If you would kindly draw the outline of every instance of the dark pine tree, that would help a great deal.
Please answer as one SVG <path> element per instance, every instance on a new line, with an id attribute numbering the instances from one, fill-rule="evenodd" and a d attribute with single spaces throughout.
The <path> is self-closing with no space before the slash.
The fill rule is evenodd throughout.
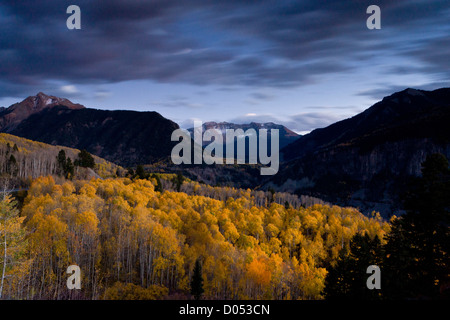
<path id="1" fill-rule="evenodd" d="M 76 167 L 77 166 L 89 168 L 94 168 L 95 166 L 95 161 L 92 155 L 87 151 L 83 149 L 84 150 L 81 150 L 78 156 L 78 158 L 75 162 Z"/>
<path id="2" fill-rule="evenodd" d="M 422 166 L 422 177 L 418 178 L 411 184 L 411 188 L 405 199 L 406 214 L 397 219 L 393 224 L 386 247 L 385 272 L 388 281 L 387 290 L 388 299 L 429 299 L 440 298 L 449 294 L 448 289 L 450 285 L 450 262 L 448 254 L 450 250 L 450 173 L 448 160 L 441 154 L 433 154 L 428 156 Z"/>
<path id="3" fill-rule="evenodd" d="M 72 162 L 71 158 L 68 157 L 66 160 L 64 167 L 64 173 L 66 178 L 71 180 L 74 174 L 74 164 Z"/>
<path id="4" fill-rule="evenodd" d="M 194 297 L 196 301 L 201 299 L 204 292 L 203 284 L 202 267 L 200 260 L 201 259 L 197 259 L 194 267 L 193 274 L 190 285 L 191 287 L 191 293 Z"/>
<path id="5" fill-rule="evenodd" d="M 327 300 L 340 300 L 344 299 L 359 300 L 376 300 L 381 298 L 381 292 L 377 289 L 368 289 L 366 284 L 367 280 L 370 275 L 366 273 L 368 267 L 372 265 L 376 265 L 382 269 L 382 246 L 380 240 L 376 235 L 372 240 L 367 233 L 363 235 L 357 234 L 351 239 L 349 252 L 344 249 L 341 250 L 339 259 L 335 266 L 329 268 L 325 281 L 324 295 Z"/>
<path id="6" fill-rule="evenodd" d="M 146 179 L 148 177 L 147 173 L 146 173 L 144 168 L 143 165 L 138 165 L 136 169 L 136 177 L 140 179 Z"/>
<path id="7" fill-rule="evenodd" d="M 61 175 L 62 175 L 65 170 L 66 160 L 66 155 L 64 150 L 60 150 L 57 156 L 58 170 L 58 174 Z"/>
<path id="8" fill-rule="evenodd" d="M 13 154 L 11 154 L 8 161 L 7 172 L 11 174 L 12 175 L 17 175 L 18 168 L 17 167 L 17 161 Z"/>
<path id="9" fill-rule="evenodd" d="M 174 181 L 177 193 L 178 192 L 180 192 L 181 188 L 181 186 L 183 183 L 185 179 L 183 175 L 181 173 L 177 173 L 176 178 L 175 176 Z"/>
<path id="10" fill-rule="evenodd" d="M 152 179 L 153 177 L 156 181 L 155 191 L 163 193 L 163 189 L 161 181 L 158 175 L 154 174 L 152 174 Z"/>

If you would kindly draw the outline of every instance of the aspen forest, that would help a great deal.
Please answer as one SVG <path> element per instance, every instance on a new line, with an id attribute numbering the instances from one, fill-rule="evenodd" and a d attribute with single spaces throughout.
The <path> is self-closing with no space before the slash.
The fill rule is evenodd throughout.
<path id="1" fill-rule="evenodd" d="M 423 164 L 423 177 L 414 181 L 406 207 L 408 214 L 386 221 L 376 211 L 367 217 L 355 208 L 336 206 L 313 197 L 282 192 L 214 186 L 190 180 L 181 174 L 149 173 L 141 166 L 127 170 L 81 150 L 51 146 L 8 135 L 2 134 L 0 148 L 1 187 L 0 210 L 0 299 L 27 300 L 86 300 L 223 299 L 307 300 L 330 299 L 374 299 L 423 296 L 442 297 L 449 282 L 448 265 L 448 198 L 450 175 L 447 158 L 439 154 L 431 155 Z M 384 291 L 368 291 L 365 286 L 367 265 L 381 265 L 386 271 L 383 280 L 388 289 Z M 77 265 L 81 272 L 81 290 L 70 290 L 67 286 L 67 267 Z M 396 270 L 406 270 L 402 278 Z"/>
<path id="2" fill-rule="evenodd" d="M 189 283 L 196 260 L 201 260 L 204 283 L 204 298 L 209 299 L 321 299 L 328 267 L 335 264 L 342 249 L 348 246 L 351 238 L 358 233 L 366 233 L 369 237 L 382 239 L 390 227 L 379 216 L 365 217 L 355 209 L 316 204 L 306 208 L 295 208 L 273 202 L 268 205 L 257 206 L 250 190 L 241 190 L 239 196 L 220 200 L 205 196 L 172 191 L 155 191 L 156 179 L 145 180 L 124 178 L 69 181 L 58 183 L 50 176 L 36 178 L 30 186 L 19 217 L 15 218 L 9 227 L 16 240 L 7 246 L 15 247 L 8 251 L 5 270 L 6 274 L 2 295 L 9 299 L 65 299 L 70 297 L 80 299 L 123 299 L 130 295 L 135 299 L 182 298 L 189 294 Z M 66 268 L 73 263 L 81 267 L 82 291 L 70 292 L 66 287 Z M 2 200 L 2 208 L 12 207 L 10 198 Z"/>
<path id="3" fill-rule="evenodd" d="M 80 150 L 61 146 L 54 146 L 4 133 L 0 133 L 0 174 L 10 180 L 14 180 L 17 184 L 21 184 L 23 180 L 36 178 L 40 176 L 52 175 L 59 176 L 64 176 L 64 169 L 58 159 L 58 153 L 63 152 L 65 161 L 70 161 L 73 165 L 77 159 Z M 92 176 L 103 177 L 111 176 L 115 174 L 117 170 L 121 172 L 122 168 L 114 164 L 96 156 L 92 156 L 95 162 L 95 172 L 91 170 L 87 170 L 81 166 L 74 166 L 74 170 L 71 177 L 79 178 Z"/>

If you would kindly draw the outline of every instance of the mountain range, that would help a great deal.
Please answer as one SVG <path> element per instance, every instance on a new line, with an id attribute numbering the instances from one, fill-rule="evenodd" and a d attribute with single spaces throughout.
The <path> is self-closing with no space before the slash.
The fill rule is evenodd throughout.
<path id="1" fill-rule="evenodd" d="M 168 158 L 175 143 L 170 140 L 173 131 L 180 127 L 175 123 L 165 118 L 156 112 L 142 112 L 123 110 L 102 110 L 87 108 L 81 105 L 75 104 L 68 100 L 54 97 L 39 93 L 9 107 L 0 112 L 0 131 L 37 141 L 55 145 L 61 145 L 79 149 L 85 149 L 91 153 L 122 166 L 134 166 L 138 164 L 152 163 Z"/>
<path id="2" fill-rule="evenodd" d="M 0 111 L 0 131 L 46 143 L 82 149 L 122 166 L 135 166 L 139 164 L 151 164 L 153 169 L 162 168 L 169 171 L 184 170 L 197 180 L 212 184 L 223 184 L 242 187 L 241 182 L 245 180 L 245 187 L 268 189 L 315 196 L 331 203 L 358 207 L 365 213 L 376 210 L 387 216 L 401 209 L 401 197 L 411 178 L 420 175 L 421 165 L 428 154 L 439 152 L 450 158 L 450 87 L 428 91 L 409 88 L 386 97 L 363 112 L 352 117 L 300 136 L 283 126 L 271 123 L 259 123 L 242 124 L 208 122 L 203 124 L 203 130 L 214 129 L 223 133 L 227 129 L 280 129 L 281 162 L 279 173 L 271 177 L 261 177 L 258 170 L 250 166 L 199 166 L 175 166 L 170 163 L 170 153 L 176 142 L 171 141 L 171 133 L 179 127 L 176 123 L 163 117 L 158 112 L 116 111 L 91 109 L 64 99 L 39 93 Z"/>
<path id="3" fill-rule="evenodd" d="M 256 142 L 258 143 L 255 151 L 259 154 L 259 148 L 260 130 L 263 129 L 267 130 L 267 149 L 270 155 L 271 150 L 273 129 L 277 129 L 279 138 L 278 140 L 280 149 L 297 140 L 301 136 L 282 125 L 271 122 L 265 123 L 260 123 L 252 122 L 248 124 L 240 124 L 225 122 L 207 122 L 202 124 L 202 128 L 193 128 L 187 129 L 193 138 L 196 131 L 202 134 L 207 130 L 211 131 L 222 136 L 223 155 L 226 159 L 228 150 L 237 150 L 238 150 L 238 146 L 243 144 L 245 153 L 244 156 L 240 156 L 237 151 L 234 152 L 234 159 L 245 163 L 249 163 L 249 141 L 251 141 L 253 134 Z M 232 129 L 236 138 L 229 142 L 226 137 L 226 131 Z M 203 141 L 202 147 L 205 147 L 211 143 L 211 141 Z M 238 130 L 242 130 L 241 134 Z"/>
<path id="4" fill-rule="evenodd" d="M 240 124 L 225 122 L 206 122 L 202 124 L 202 131 L 210 130 L 214 130 L 220 133 L 223 137 L 223 142 L 226 144 L 231 143 L 226 141 L 226 130 L 231 129 L 236 130 L 241 129 L 245 132 L 249 129 L 253 129 L 257 132 L 261 129 L 268 129 L 268 139 L 270 142 L 270 132 L 273 128 L 279 130 L 279 145 L 280 149 L 284 147 L 297 140 L 301 136 L 283 125 L 272 123 L 274 122 L 260 123 L 252 122 L 248 124 Z M 194 133 L 194 127 L 187 130 L 192 134 Z M 204 146 L 211 142 L 205 141 Z"/>

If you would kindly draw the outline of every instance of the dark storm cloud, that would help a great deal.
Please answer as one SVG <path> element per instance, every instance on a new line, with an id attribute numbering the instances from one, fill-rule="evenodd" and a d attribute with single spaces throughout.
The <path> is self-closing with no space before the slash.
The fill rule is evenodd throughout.
<path id="1" fill-rule="evenodd" d="M 0 20 L 2 27 L 0 38 L 0 96 L 21 95 L 37 85 L 46 86 L 45 81 L 56 80 L 79 84 L 98 84 L 140 79 L 147 79 L 159 82 L 267 87 L 297 86 L 317 82 L 321 75 L 352 70 L 375 55 L 381 55 L 388 51 L 393 55 L 402 55 L 416 59 L 425 72 L 442 74 L 444 66 L 448 71 L 448 37 L 443 50 L 442 39 L 432 38 L 399 53 L 383 45 L 384 38 L 397 29 L 427 31 L 434 20 L 448 21 L 448 1 L 376 1 L 382 9 L 383 29 L 376 35 L 365 27 L 367 16 L 365 10 L 372 1 L 276 1 L 272 0 L 248 1 L 153 0 L 149 1 L 127 0 L 113 0 L 103 1 L 83 0 L 75 1 L 82 11 L 82 30 L 68 31 L 65 25 L 68 15 L 64 12 L 73 1 L 3 1 L 0 5 Z"/>

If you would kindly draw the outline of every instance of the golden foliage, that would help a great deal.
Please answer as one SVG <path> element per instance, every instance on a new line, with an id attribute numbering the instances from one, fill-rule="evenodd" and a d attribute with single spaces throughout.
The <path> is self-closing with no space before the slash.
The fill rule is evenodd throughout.
<path id="1" fill-rule="evenodd" d="M 51 177 L 39 177 L 31 185 L 22 214 L 27 217 L 26 228 L 29 233 L 29 256 L 33 258 L 30 268 L 29 295 L 34 298 L 61 297 L 65 269 L 70 263 L 81 266 L 83 277 L 82 284 L 87 296 L 97 299 L 156 299 L 173 292 L 189 292 L 190 277 L 196 260 L 202 260 L 205 294 L 208 299 L 320 299 L 327 271 L 323 266 L 335 264 L 340 249 L 348 246 L 352 236 L 358 232 L 367 232 L 371 238 L 378 235 L 381 240 L 390 227 L 377 216 L 369 218 L 352 208 L 322 205 L 296 209 L 273 203 L 268 206 L 257 206 L 249 190 L 242 190 L 239 197 L 220 200 L 198 195 L 167 191 L 155 192 L 155 180 L 131 180 L 126 178 L 69 182 L 59 185 Z"/>

